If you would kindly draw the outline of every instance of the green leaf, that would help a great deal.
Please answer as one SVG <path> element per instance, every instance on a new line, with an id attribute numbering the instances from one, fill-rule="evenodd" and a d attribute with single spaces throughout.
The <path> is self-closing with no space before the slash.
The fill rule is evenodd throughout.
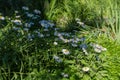
<path id="1" fill-rule="evenodd" d="M 70 64 L 75 64 L 75 60 L 65 60 L 65 63 Z"/>
<path id="2" fill-rule="evenodd" d="M 90 76 L 88 75 L 84 75 L 83 78 L 83 80 L 91 80 Z"/>

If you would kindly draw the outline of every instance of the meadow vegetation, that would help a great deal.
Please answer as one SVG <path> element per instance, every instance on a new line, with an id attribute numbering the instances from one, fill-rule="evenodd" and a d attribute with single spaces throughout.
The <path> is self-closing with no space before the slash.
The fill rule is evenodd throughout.
<path id="1" fill-rule="evenodd" d="M 120 80 L 120 41 L 120 11 L 119 13 L 120 5 L 120 0 L 41 0 L 37 1 L 29 0 L 0 0 L 0 80 Z"/>

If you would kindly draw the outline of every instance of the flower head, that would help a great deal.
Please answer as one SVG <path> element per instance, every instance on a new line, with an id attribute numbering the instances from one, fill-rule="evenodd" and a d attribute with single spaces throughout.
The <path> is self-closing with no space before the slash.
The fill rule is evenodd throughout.
<path id="1" fill-rule="evenodd" d="M 43 38 L 44 36 L 42 33 L 38 33 L 38 37 Z"/>
<path id="2" fill-rule="evenodd" d="M 88 67 L 84 67 L 83 66 L 82 71 L 87 72 L 91 69 Z"/>
<path id="3" fill-rule="evenodd" d="M 70 54 L 69 50 L 65 49 L 62 49 L 63 54 L 67 55 Z"/>
<path id="4" fill-rule="evenodd" d="M 108 50 L 100 45 L 93 43 L 94 44 L 90 44 L 94 49 L 95 52 L 100 53 L 103 51 L 104 51 Z"/>
<path id="5" fill-rule="evenodd" d="M 86 49 L 84 48 L 82 48 L 82 49 L 86 56 L 87 54 L 88 56 L 88 53 Z"/>
<path id="6" fill-rule="evenodd" d="M 78 18 L 74 19 L 77 21 L 80 21 L 80 19 Z"/>
<path id="7" fill-rule="evenodd" d="M 21 29 L 22 28 L 17 27 L 13 27 L 13 30 L 17 31 Z"/>
<path id="8" fill-rule="evenodd" d="M 25 10 L 29 10 L 29 8 L 25 6 L 23 6 L 22 9 Z"/>
<path id="9" fill-rule="evenodd" d="M 69 77 L 69 75 L 65 73 L 61 73 L 61 75 L 65 78 Z"/>
<path id="10" fill-rule="evenodd" d="M 45 20 L 42 20 L 38 22 L 40 23 L 38 24 L 42 24 L 40 25 L 47 29 L 50 28 L 51 28 L 55 25 L 49 21 Z"/>
<path id="11" fill-rule="evenodd" d="M 32 22 L 27 22 L 29 23 L 25 23 L 24 26 L 29 28 L 35 24 Z"/>
<path id="12" fill-rule="evenodd" d="M 78 45 L 74 43 L 70 44 L 74 47 L 77 47 Z"/>
<path id="13" fill-rule="evenodd" d="M 14 17 L 19 18 L 22 16 L 19 15 Z"/>
<path id="14" fill-rule="evenodd" d="M 29 33 L 28 34 L 27 36 L 28 40 L 32 41 L 34 37 L 34 35 Z"/>
<path id="15" fill-rule="evenodd" d="M 84 26 L 84 23 L 79 21 L 80 22 L 77 22 L 79 25 Z"/>
<path id="16" fill-rule="evenodd" d="M 15 12 L 16 14 L 19 13 L 16 9 Z"/>
<path id="17" fill-rule="evenodd" d="M 36 9 L 35 8 L 34 13 L 39 14 L 41 14 L 41 11 L 40 11 Z"/>
<path id="18" fill-rule="evenodd" d="M 40 16 L 39 15 L 35 15 L 31 18 L 35 20 L 36 19 L 40 18 Z"/>
<path id="19" fill-rule="evenodd" d="M 31 18 L 35 15 L 34 14 L 30 13 L 27 13 L 27 17 Z"/>
<path id="20" fill-rule="evenodd" d="M 98 48 L 94 48 L 94 51 L 98 53 L 101 53 L 101 50 Z"/>
<path id="21" fill-rule="evenodd" d="M 86 45 L 88 44 L 83 43 L 80 45 L 80 48 L 85 48 L 86 50 L 88 46 Z"/>
<path id="22" fill-rule="evenodd" d="M 1 16 L 0 15 L 0 20 L 5 20 L 5 17 Z"/>
<path id="23" fill-rule="evenodd" d="M 55 61 L 59 63 L 63 61 L 59 58 L 61 57 L 59 57 L 55 55 L 54 54 L 53 58 Z"/>
<path id="24" fill-rule="evenodd" d="M 52 43 L 55 45 L 58 45 L 58 43 L 56 42 Z"/>
<path id="25" fill-rule="evenodd" d="M 65 42 L 63 43 L 66 43 L 71 42 L 67 39 L 61 39 Z"/>
<path id="26" fill-rule="evenodd" d="M 22 24 L 21 20 L 15 19 L 17 20 L 11 20 L 11 22 L 15 23 L 17 25 L 22 25 Z"/>
<path id="27" fill-rule="evenodd" d="M 23 30 L 28 32 L 30 30 L 27 28 L 23 28 Z"/>

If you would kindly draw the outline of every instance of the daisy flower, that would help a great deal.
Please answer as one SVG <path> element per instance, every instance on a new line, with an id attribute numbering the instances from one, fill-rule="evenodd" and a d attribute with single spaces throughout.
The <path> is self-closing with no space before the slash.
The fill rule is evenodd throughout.
<path id="1" fill-rule="evenodd" d="M 55 45 L 58 45 L 58 43 L 56 42 L 52 43 Z"/>
<path id="2" fill-rule="evenodd" d="M 94 49 L 95 52 L 100 53 L 103 51 L 104 51 L 108 50 L 100 45 L 93 43 L 91 44 L 90 44 Z"/>
<path id="3" fill-rule="evenodd" d="M 69 50 L 65 49 L 62 49 L 63 54 L 67 55 L 70 54 Z"/>
<path id="4" fill-rule="evenodd" d="M 87 72 L 91 69 L 88 67 L 84 67 L 83 66 L 82 71 Z"/>

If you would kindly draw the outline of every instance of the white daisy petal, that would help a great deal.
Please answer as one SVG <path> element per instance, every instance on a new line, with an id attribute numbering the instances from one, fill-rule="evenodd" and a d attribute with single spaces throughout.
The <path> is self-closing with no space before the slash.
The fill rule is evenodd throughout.
<path id="1" fill-rule="evenodd" d="M 91 69 L 88 67 L 84 67 L 83 66 L 82 71 L 87 72 Z"/>
<path id="2" fill-rule="evenodd" d="M 67 55 L 70 54 L 69 50 L 65 49 L 62 49 L 63 54 Z"/>

